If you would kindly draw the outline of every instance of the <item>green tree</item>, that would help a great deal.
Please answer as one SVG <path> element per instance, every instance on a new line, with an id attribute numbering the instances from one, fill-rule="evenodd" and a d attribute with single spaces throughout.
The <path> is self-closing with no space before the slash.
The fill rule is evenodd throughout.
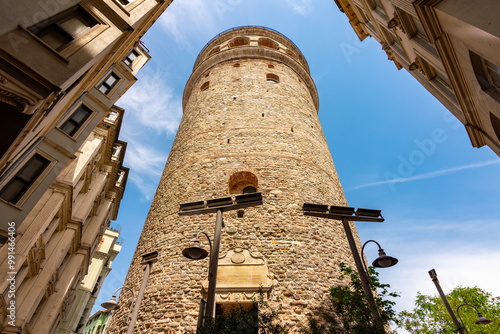
<path id="1" fill-rule="evenodd" d="M 287 326 L 283 324 L 279 317 L 280 306 L 276 309 L 270 306 L 266 299 L 263 291 L 259 289 L 259 296 L 258 300 L 253 300 L 253 308 L 244 308 L 240 306 L 233 307 L 229 311 L 222 315 L 218 315 L 213 319 L 208 319 L 202 328 L 198 332 L 198 334 L 284 334 L 289 334 Z M 254 312 L 257 308 L 258 312 Z"/>
<path id="2" fill-rule="evenodd" d="M 455 314 L 458 306 L 465 303 L 473 305 L 486 317 L 494 322 L 487 325 L 476 325 L 477 314 L 473 307 L 466 306 L 460 307 L 460 315 L 469 333 L 500 334 L 500 303 L 493 300 L 491 294 L 477 287 L 464 287 L 459 286 L 446 295 Z M 405 329 L 411 333 L 427 334 L 428 333 L 456 333 L 454 325 L 450 316 L 447 311 L 443 302 L 439 295 L 430 296 L 417 293 L 415 304 L 415 308 L 411 312 L 405 311 L 399 313 L 400 327 Z"/>
<path id="3" fill-rule="evenodd" d="M 388 297 L 399 297 L 397 293 L 387 291 L 390 285 L 380 283 L 377 273 L 373 267 L 369 267 L 369 271 L 372 283 L 372 290 L 375 292 L 378 288 L 378 293 L 374 293 L 376 305 L 378 306 L 382 321 L 379 327 L 374 324 L 370 309 L 358 272 L 343 263 L 340 263 L 341 274 L 340 279 L 349 278 L 349 282 L 345 285 L 330 288 L 329 294 L 331 305 L 328 309 L 319 309 L 320 319 L 310 318 L 307 328 L 303 328 L 302 332 L 308 334 L 332 333 L 373 334 L 386 333 L 384 329 L 389 323 L 397 321 L 396 313 L 393 308 L 395 301 L 385 299 Z"/>

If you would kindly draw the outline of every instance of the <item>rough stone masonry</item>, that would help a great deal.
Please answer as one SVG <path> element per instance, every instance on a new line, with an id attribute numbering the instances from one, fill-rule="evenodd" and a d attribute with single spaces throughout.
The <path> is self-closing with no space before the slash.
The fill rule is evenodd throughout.
<path id="1" fill-rule="evenodd" d="M 196 329 L 200 299 L 206 295 L 208 259 L 197 261 L 185 259 L 180 252 L 190 245 L 199 230 L 213 236 L 216 214 L 179 216 L 179 204 L 254 191 L 262 192 L 264 205 L 224 213 L 225 228 L 222 233 L 216 296 L 219 311 L 226 304 L 247 303 L 257 296 L 258 287 L 262 285 L 271 306 L 283 306 L 281 317 L 295 332 L 298 324 L 326 300 L 328 288 L 340 283 L 338 265 L 342 261 L 354 267 L 348 244 L 340 222 L 302 215 L 303 202 L 339 205 L 347 205 L 318 117 L 318 95 L 307 64 L 299 49 L 280 33 L 261 27 L 244 27 L 230 30 L 213 38 L 200 53 L 184 91 L 183 105 L 184 114 L 151 207 L 124 285 L 138 292 L 144 275 L 141 255 L 157 250 L 160 258 L 153 266 L 133 333 L 185 333 Z M 109 333 L 118 333 L 126 329 L 131 295 L 125 291 L 120 298 L 121 309 L 114 314 Z M 207 239 L 199 238 L 203 245 L 208 249 Z"/>

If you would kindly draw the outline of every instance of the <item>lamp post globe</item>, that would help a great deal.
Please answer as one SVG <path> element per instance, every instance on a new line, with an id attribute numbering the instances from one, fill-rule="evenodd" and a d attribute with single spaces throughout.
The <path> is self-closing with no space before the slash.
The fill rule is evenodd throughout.
<path id="1" fill-rule="evenodd" d="M 113 295 L 110 300 L 101 304 L 101 306 L 107 310 L 112 310 L 119 309 L 120 307 L 116 301 L 116 295 Z"/>
<path id="2" fill-rule="evenodd" d="M 379 249 L 379 257 L 372 262 L 372 266 L 379 268 L 385 268 L 393 266 L 398 263 L 398 259 L 395 258 L 390 256 L 387 256 L 383 249 Z"/>
<path id="3" fill-rule="evenodd" d="M 493 321 L 489 319 L 484 317 L 481 313 L 478 312 L 478 318 L 475 323 L 475 324 L 479 324 L 484 325 L 488 324 L 492 322 Z"/>

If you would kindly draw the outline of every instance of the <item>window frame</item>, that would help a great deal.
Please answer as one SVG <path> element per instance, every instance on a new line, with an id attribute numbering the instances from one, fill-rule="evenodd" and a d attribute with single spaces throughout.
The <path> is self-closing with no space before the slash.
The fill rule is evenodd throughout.
<path id="1" fill-rule="evenodd" d="M 470 63 L 472 67 L 477 83 L 483 92 L 493 99 L 497 102 L 500 102 L 500 89 L 493 84 L 492 79 L 488 71 L 488 66 L 486 65 L 486 61 L 490 63 L 495 64 L 487 59 L 482 57 L 481 55 L 469 49 L 469 55 Z"/>
<path id="2" fill-rule="evenodd" d="M 60 125 L 56 126 L 63 133 L 71 138 L 76 139 L 81 133 L 86 126 L 95 115 L 96 111 L 84 103 L 81 103 L 70 111 L 66 117 L 62 119 Z M 86 108 L 89 112 L 87 116 L 85 116 L 83 120 L 81 120 L 78 126 L 75 131 L 71 134 L 62 129 L 62 128 L 71 118 L 73 116 L 78 112 L 80 108 Z"/>
<path id="3" fill-rule="evenodd" d="M 91 8 L 83 3 L 81 3 L 51 17 L 35 24 L 27 28 L 21 27 L 45 46 L 63 58 L 70 56 L 92 40 L 109 27 L 104 20 L 97 15 Z M 84 19 L 95 22 L 92 26 L 88 26 L 73 36 L 62 27 L 59 25 L 76 16 L 79 12 Z M 69 40 L 65 43 L 55 48 L 48 44 L 40 35 L 43 30 L 49 30 L 51 26 L 54 29 L 60 32 L 64 31 L 63 35 L 69 36 Z"/>
<path id="4" fill-rule="evenodd" d="M 396 8 L 396 12 L 399 17 L 401 21 L 401 24 L 407 36 L 411 39 L 418 38 L 423 40 L 429 43 L 429 39 L 422 23 L 419 18 L 397 7 Z M 417 20 L 420 24 L 420 30 L 416 22 Z"/>
<path id="5" fill-rule="evenodd" d="M 112 71 L 109 74 L 104 77 L 96 87 L 98 91 L 104 95 L 109 97 L 110 96 L 114 93 L 118 86 L 118 84 L 122 79 L 118 74 Z M 106 81 L 112 77 L 116 79 L 110 86 Z M 106 91 L 104 93 L 101 89 L 101 87 L 105 87 Z"/>
<path id="6" fill-rule="evenodd" d="M 140 52 L 139 52 L 134 48 L 135 49 L 131 49 L 129 53 L 123 58 L 123 63 L 131 69 L 134 67 L 134 63 L 138 61 L 136 60 L 141 56 Z M 129 57 L 132 54 L 136 55 L 135 56 L 131 61 Z M 131 63 L 126 63 L 129 62 Z"/>
<path id="7" fill-rule="evenodd" d="M 494 89 L 499 93 L 500 93 L 500 85 L 497 85 L 492 76 L 490 72 L 494 72 L 497 76 L 500 76 L 500 66 L 499 66 L 485 58 L 481 57 L 481 62 L 488 81 L 490 86 Z"/>
<path id="8" fill-rule="evenodd" d="M 434 81 L 434 80 L 438 82 L 442 85 L 446 87 L 450 90 L 451 90 L 451 84 L 448 77 L 446 73 L 444 73 L 434 66 L 430 64 L 430 62 L 420 55 L 417 54 L 417 58 L 420 63 L 420 65 L 427 78 L 430 82 Z M 447 80 L 443 80 L 443 75 L 446 76 Z"/>
<path id="9" fill-rule="evenodd" d="M 123 3 L 122 0 L 112 0 L 116 3 L 123 9 L 128 12 L 129 12 L 146 0 L 124 0 L 129 3 Z"/>
<path id="10" fill-rule="evenodd" d="M 38 149 L 36 149 L 25 158 L 24 162 L 15 168 L 7 179 L 3 183 L 0 188 L 0 201 L 7 203 L 16 207 L 17 208 L 21 208 L 45 178 L 57 162 L 50 156 L 44 152 Z M 2 194 L 13 181 L 20 178 L 19 176 L 34 158 L 38 156 L 42 159 L 48 161 L 40 171 L 38 171 L 36 176 L 32 176 L 31 180 L 27 181 L 25 186 L 19 192 L 16 196 L 13 201 L 2 197 Z"/>

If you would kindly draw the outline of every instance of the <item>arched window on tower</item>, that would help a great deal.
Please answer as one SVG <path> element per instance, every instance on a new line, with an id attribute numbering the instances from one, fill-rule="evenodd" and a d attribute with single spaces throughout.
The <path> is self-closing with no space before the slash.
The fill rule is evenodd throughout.
<path id="1" fill-rule="evenodd" d="M 207 81 L 201 85 L 200 90 L 200 91 L 204 91 L 208 89 L 210 84 L 210 83 L 211 82 Z"/>
<path id="2" fill-rule="evenodd" d="M 249 45 L 250 43 L 250 39 L 247 37 L 236 37 L 229 42 L 229 47 L 235 47 Z"/>
<path id="3" fill-rule="evenodd" d="M 275 74 L 269 73 L 266 76 L 266 78 L 267 82 L 278 83 L 279 83 L 279 76 Z"/>
<path id="4" fill-rule="evenodd" d="M 275 49 L 278 50 L 279 48 L 279 44 L 274 41 L 268 38 L 259 38 L 258 43 L 259 46 L 262 46 Z"/>
<path id="5" fill-rule="evenodd" d="M 229 194 L 244 194 L 258 192 L 258 179 L 253 173 L 245 171 L 240 171 L 242 172 L 237 172 L 231 175 L 229 179 Z"/>

